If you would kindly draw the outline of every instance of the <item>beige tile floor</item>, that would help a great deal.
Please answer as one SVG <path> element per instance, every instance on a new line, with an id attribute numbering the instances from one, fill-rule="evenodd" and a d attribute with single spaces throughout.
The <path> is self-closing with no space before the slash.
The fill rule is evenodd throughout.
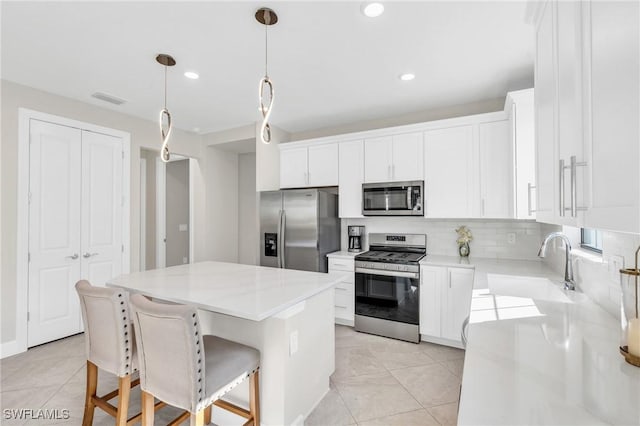
<path id="1" fill-rule="evenodd" d="M 332 426 L 336 425 L 397 426 L 426 425 L 456 425 L 457 407 L 465 351 L 422 342 L 418 345 L 355 332 L 351 327 L 336 326 L 336 370 L 331 379 L 330 390 L 306 421 L 306 425 Z M 84 336 L 78 335 L 30 349 L 28 352 L 0 360 L 0 424 L 5 425 L 80 425 L 83 412 L 85 379 Z M 48 409 L 69 410 L 70 418 L 57 420 L 18 420 L 5 418 L 4 410 L 12 408 Z M 98 393 L 105 393 L 117 387 L 117 378 L 105 373 L 100 375 Z M 156 414 L 156 424 L 165 424 L 180 413 L 177 409 L 167 407 Z M 113 418 L 96 409 L 94 425 L 113 425 Z M 133 391 L 129 415 L 139 411 L 139 392 Z"/>

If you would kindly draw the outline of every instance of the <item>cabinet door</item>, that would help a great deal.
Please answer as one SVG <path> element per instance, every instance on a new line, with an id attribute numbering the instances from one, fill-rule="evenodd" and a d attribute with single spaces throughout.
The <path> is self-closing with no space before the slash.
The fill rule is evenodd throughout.
<path id="1" fill-rule="evenodd" d="M 307 153 L 307 147 L 300 148 L 282 149 L 280 152 L 280 188 L 298 188 L 307 186 L 307 174 L 308 170 Z"/>
<path id="2" fill-rule="evenodd" d="M 356 217 L 362 217 L 362 184 L 364 181 L 364 141 L 357 141 L 341 142 L 339 145 L 339 217 L 343 218 Z"/>
<path id="3" fill-rule="evenodd" d="M 364 169 L 365 173 L 365 182 L 369 183 L 374 182 L 387 182 L 392 180 L 391 168 L 392 164 L 391 160 L 392 156 L 392 137 L 383 137 L 379 138 L 365 139 Z"/>
<path id="4" fill-rule="evenodd" d="M 640 178 L 638 164 L 640 157 L 640 129 L 637 122 L 640 112 L 639 95 L 640 91 L 639 46 L 640 33 L 639 24 L 640 6 L 638 2 L 594 2 L 584 4 L 591 32 L 586 51 L 591 52 L 585 69 L 590 78 L 590 103 L 586 103 L 588 112 L 587 143 L 590 157 L 588 161 L 591 172 L 591 203 L 586 219 L 586 227 L 636 233 L 640 232 Z"/>
<path id="5" fill-rule="evenodd" d="M 473 217 L 473 200 L 477 198 L 476 187 L 476 180 L 473 176 L 474 170 L 473 128 L 471 125 L 428 131 L 424 134 L 425 145 L 424 150 L 425 180 L 425 216 L 441 218 L 454 217 Z"/>
<path id="6" fill-rule="evenodd" d="M 535 139 L 534 116 L 534 88 L 510 93 L 508 95 L 512 102 L 511 111 L 513 146 L 515 150 L 515 191 L 515 217 L 519 219 L 535 219 Z"/>
<path id="7" fill-rule="evenodd" d="M 513 158 L 511 142 L 509 120 L 500 121 L 479 124 L 480 179 L 481 197 L 481 217 L 492 218 L 513 218 Z"/>
<path id="8" fill-rule="evenodd" d="M 536 33 L 536 45 L 534 83 L 536 92 L 535 101 L 536 176 L 536 217 L 538 221 L 552 223 L 557 216 L 555 207 L 557 198 L 558 169 L 555 150 L 555 127 L 556 83 L 554 70 L 555 64 L 553 33 L 554 22 L 553 15 L 553 8 L 551 2 L 547 1 L 543 8 L 542 14 Z"/>
<path id="9" fill-rule="evenodd" d="M 443 299 L 444 310 L 442 314 L 442 337 L 456 341 L 461 341 L 462 324 L 469 314 L 473 287 L 474 274 L 474 270 L 469 268 L 447 268 L 447 284 L 444 290 L 446 295 Z"/>
<path id="10" fill-rule="evenodd" d="M 419 325 L 420 334 L 437 337 L 441 337 L 441 326 L 442 290 L 446 277 L 446 268 L 430 266 L 421 266 L 421 273 Z"/>
<path id="11" fill-rule="evenodd" d="M 557 166 L 559 171 L 560 165 L 559 161 L 563 160 L 566 167 L 562 172 L 558 171 L 559 177 L 558 186 L 559 190 L 557 211 L 559 216 L 555 223 L 576 226 L 581 226 L 583 213 L 576 210 L 573 216 L 570 207 L 573 202 L 577 207 L 586 207 L 585 191 L 587 183 L 585 176 L 585 167 L 576 167 L 575 173 L 576 179 L 573 187 L 571 183 L 572 173 L 570 169 L 571 157 L 576 157 L 576 162 L 581 163 L 585 161 L 584 152 L 583 118 L 582 75 L 582 23 L 581 14 L 582 2 L 572 2 L 558 1 L 553 3 L 556 11 L 556 33 L 554 38 L 557 51 L 557 124 L 556 128 L 557 136 L 556 140 L 558 160 Z"/>
<path id="12" fill-rule="evenodd" d="M 334 186 L 338 185 L 338 143 L 326 144 L 316 146 L 310 146 L 308 149 L 308 166 L 307 185 L 313 187 L 330 186 Z"/>
<path id="13" fill-rule="evenodd" d="M 392 179 L 395 181 L 402 181 L 423 180 L 423 138 L 422 133 L 411 133 L 409 134 L 394 135 L 392 139 L 392 157 L 393 163 L 391 169 Z"/>

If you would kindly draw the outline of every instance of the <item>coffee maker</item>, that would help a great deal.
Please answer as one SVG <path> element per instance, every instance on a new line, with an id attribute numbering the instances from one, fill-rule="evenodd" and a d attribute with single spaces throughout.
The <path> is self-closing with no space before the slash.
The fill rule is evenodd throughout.
<path id="1" fill-rule="evenodd" d="M 348 226 L 348 252 L 359 252 L 363 251 L 365 228 L 364 226 Z"/>

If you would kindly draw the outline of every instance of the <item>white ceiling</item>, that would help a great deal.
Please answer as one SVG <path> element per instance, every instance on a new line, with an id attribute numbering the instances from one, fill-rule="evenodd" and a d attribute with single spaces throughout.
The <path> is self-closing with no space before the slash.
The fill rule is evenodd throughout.
<path id="1" fill-rule="evenodd" d="M 264 71 L 264 28 L 254 20 L 254 10 L 265 5 L 274 9 L 280 21 L 269 29 L 269 74 L 277 91 L 271 123 L 292 133 L 502 97 L 509 91 L 533 86 L 533 29 L 524 22 L 525 2 L 445 1 L 385 2 L 385 13 L 377 19 L 367 18 L 360 13 L 361 2 L 258 2 L 252 1 L 212 2 L 2 2 L 2 78 L 100 106 L 155 121 L 163 101 L 163 69 L 154 59 L 157 53 L 170 53 L 178 62 L 169 72 L 168 105 L 177 128 L 205 133 L 247 125 L 258 120 L 257 88 Z M 126 104 L 117 107 L 89 97 L 98 90 L 127 100 Z M 397 77 L 404 72 L 415 72 L 416 80 L 402 83 Z M 200 73 L 200 80 L 189 80 L 182 75 L 187 69 Z"/>

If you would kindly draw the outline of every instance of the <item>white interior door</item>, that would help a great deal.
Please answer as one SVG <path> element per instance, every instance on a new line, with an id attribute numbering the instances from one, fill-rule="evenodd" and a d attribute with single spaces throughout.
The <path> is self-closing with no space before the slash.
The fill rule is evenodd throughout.
<path id="1" fill-rule="evenodd" d="M 81 163 L 81 130 L 35 120 L 30 121 L 30 175 L 29 242 L 28 347 L 80 332 L 79 300 L 73 288 L 80 275 L 81 261 L 80 233 Z"/>
<path id="2" fill-rule="evenodd" d="M 107 280 L 122 273 L 122 210 L 123 202 L 122 185 L 123 147 L 121 138 L 82 130 L 82 153 L 81 238 L 81 278 L 89 280 L 93 285 L 104 286 Z"/>

